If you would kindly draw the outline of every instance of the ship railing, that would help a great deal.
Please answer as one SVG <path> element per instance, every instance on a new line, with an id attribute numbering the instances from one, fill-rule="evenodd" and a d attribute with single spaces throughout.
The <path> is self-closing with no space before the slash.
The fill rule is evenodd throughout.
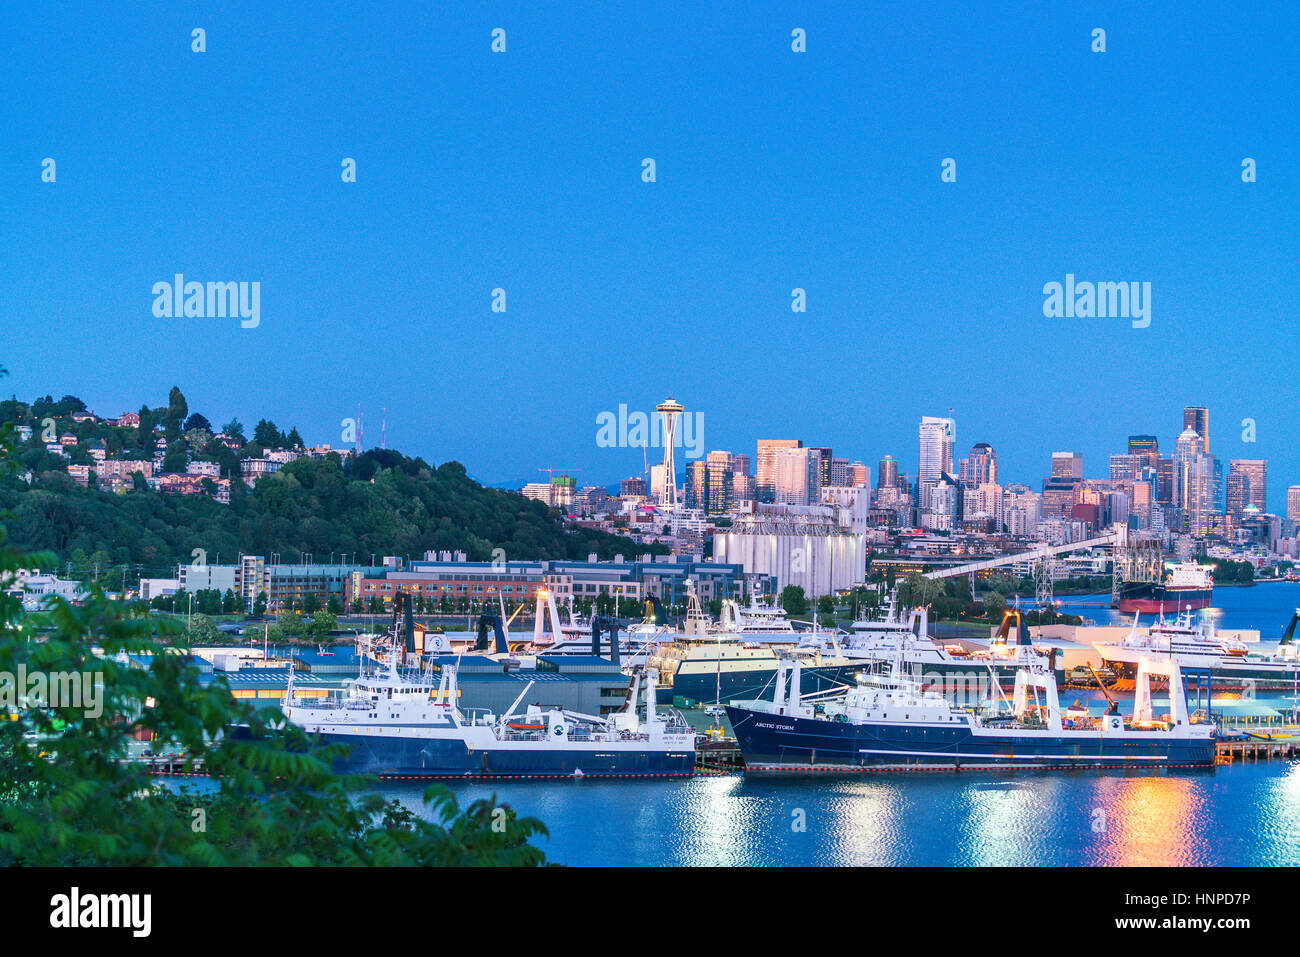
<path id="1" fill-rule="evenodd" d="M 376 707 L 376 703 L 371 701 L 322 697 L 316 698 L 294 698 L 293 707 L 298 708 L 321 710 L 336 710 L 341 709 L 345 710 L 368 711 Z"/>

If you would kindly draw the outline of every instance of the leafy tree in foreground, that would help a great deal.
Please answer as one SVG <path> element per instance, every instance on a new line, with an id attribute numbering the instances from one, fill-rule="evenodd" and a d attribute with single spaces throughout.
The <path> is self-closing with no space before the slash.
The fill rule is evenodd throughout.
<path id="1" fill-rule="evenodd" d="M 162 638 L 178 644 L 182 625 L 149 614 L 143 605 L 109 601 L 96 585 L 82 606 L 55 599 L 42 614 L 26 614 L 19 599 L 0 590 L 0 672 L 7 674 L 91 676 L 100 689 L 79 702 L 45 699 L 0 680 L 0 699 L 12 720 L 0 721 L 0 865 L 536 865 L 545 857 L 528 839 L 547 832 L 539 822 L 482 800 L 461 811 L 450 791 L 437 785 L 424 794 L 434 820 L 421 820 L 395 802 L 353 790 L 362 780 L 339 777 L 331 771 L 336 749 L 315 747 L 277 711 L 258 711 L 234 699 L 223 681 L 204 686 L 183 655 L 167 653 Z M 214 788 L 203 793 L 165 788 L 140 765 L 126 761 L 128 732 L 152 731 L 155 751 L 186 751 L 212 773 Z M 11 584 L 18 569 L 49 565 L 50 555 L 28 555 L 7 543 L 0 513 L 0 585 Z M 12 449 L 12 426 L 0 424 L 0 457 L 7 459 Z M 225 734 L 238 723 L 248 727 L 247 739 Z"/>

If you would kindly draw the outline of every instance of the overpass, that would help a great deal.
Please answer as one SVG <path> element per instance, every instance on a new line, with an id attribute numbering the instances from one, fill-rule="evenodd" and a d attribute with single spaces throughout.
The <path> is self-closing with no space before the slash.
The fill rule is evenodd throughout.
<path id="1" fill-rule="evenodd" d="M 968 575 L 972 576 L 972 598 L 974 594 L 974 576 L 977 572 L 1028 561 L 1037 563 L 1035 574 L 1036 598 L 1040 607 L 1052 603 L 1052 580 L 1049 559 L 1056 555 L 1107 545 L 1115 545 L 1123 549 L 1127 543 L 1127 527 L 1119 526 L 1116 531 L 1086 540 L 1055 546 L 1041 546 L 1026 551 L 956 566 L 922 574 L 926 579 L 937 580 Z"/>

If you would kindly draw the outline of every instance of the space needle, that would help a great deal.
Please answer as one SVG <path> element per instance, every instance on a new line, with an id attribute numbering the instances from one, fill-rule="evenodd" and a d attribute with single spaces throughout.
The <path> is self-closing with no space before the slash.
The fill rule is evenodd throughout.
<path id="1" fill-rule="evenodd" d="M 655 408 L 662 418 L 662 432 L 664 447 L 663 481 L 661 485 L 658 505 L 666 511 L 675 511 L 678 506 L 675 472 L 674 450 L 676 433 L 677 419 L 685 409 L 677 402 L 670 396 Z"/>

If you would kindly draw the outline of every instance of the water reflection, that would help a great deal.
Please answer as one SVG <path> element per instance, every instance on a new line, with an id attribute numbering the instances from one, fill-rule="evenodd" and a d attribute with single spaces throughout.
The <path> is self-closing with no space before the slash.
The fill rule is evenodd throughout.
<path id="1" fill-rule="evenodd" d="M 539 842 L 551 860 L 569 864 L 701 866 L 936 865 L 1014 866 L 1300 864 L 1300 766 L 1290 762 L 1263 763 L 1176 774 L 1149 773 L 954 775 L 879 777 L 847 780 L 746 779 L 739 777 L 706 777 L 680 782 L 509 782 L 453 785 L 461 804 L 490 795 L 547 824 L 552 838 Z M 382 791 L 418 810 L 423 786 L 393 785 Z"/>

